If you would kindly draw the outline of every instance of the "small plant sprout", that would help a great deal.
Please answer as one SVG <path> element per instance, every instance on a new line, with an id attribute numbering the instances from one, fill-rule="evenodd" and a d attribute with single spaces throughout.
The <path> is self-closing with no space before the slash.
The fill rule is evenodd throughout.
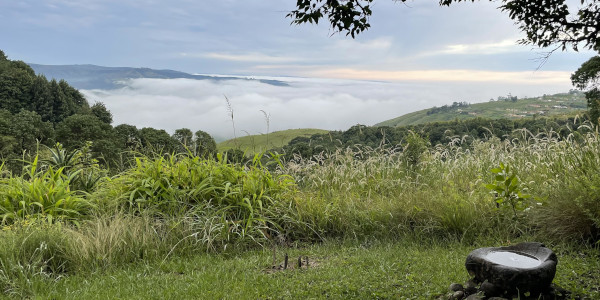
<path id="1" fill-rule="evenodd" d="M 510 171 L 510 166 L 500 162 L 499 167 L 490 170 L 494 175 L 494 183 L 485 185 L 486 188 L 490 190 L 490 193 L 495 196 L 495 201 L 498 207 L 504 207 L 509 206 L 512 208 L 515 218 L 517 215 L 517 211 L 524 211 L 527 207 L 526 202 L 532 195 L 521 193 L 525 190 L 520 187 L 519 179 L 515 173 Z"/>

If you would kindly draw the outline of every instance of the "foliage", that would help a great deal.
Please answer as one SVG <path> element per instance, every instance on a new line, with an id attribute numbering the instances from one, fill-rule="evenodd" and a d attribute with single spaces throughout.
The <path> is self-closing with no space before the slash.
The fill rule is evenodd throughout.
<path id="1" fill-rule="evenodd" d="M 217 146 L 214 138 L 207 133 L 201 130 L 199 130 L 194 133 L 194 143 L 195 155 L 206 157 L 213 155 L 217 152 Z"/>
<path id="2" fill-rule="evenodd" d="M 227 235 L 239 234 L 242 238 L 247 234 L 251 234 L 258 238 L 263 238 L 270 234 L 277 233 L 282 225 L 282 217 L 273 212 L 280 205 L 288 205 L 284 197 L 289 192 L 293 191 L 293 182 L 288 176 L 271 174 L 261 163 L 259 158 L 255 158 L 253 164 L 247 167 L 228 163 L 224 157 L 219 155 L 218 161 L 180 154 L 168 158 L 160 157 L 153 158 L 137 157 L 135 167 L 106 182 L 98 197 L 108 207 L 115 206 L 125 208 L 133 212 L 147 211 L 161 215 L 182 215 L 189 211 L 211 211 L 219 216 L 219 222 L 227 226 L 221 229 Z M 263 228 L 271 232 L 261 231 Z"/>
<path id="3" fill-rule="evenodd" d="M 0 235 L 0 262 L 0 287 L 18 297 L 37 295 L 43 290 L 52 288 L 56 276 L 68 276 L 59 285 L 84 277 L 100 269 L 109 271 L 135 262 L 152 263 L 159 259 L 164 264 L 201 251 L 222 252 L 251 249 L 254 245 L 286 245 L 348 238 L 355 246 L 351 249 L 369 249 L 381 240 L 418 241 L 420 253 L 424 253 L 422 244 L 445 245 L 442 253 L 463 257 L 476 246 L 536 239 L 559 249 L 567 243 L 577 244 L 577 254 L 562 253 L 566 260 L 582 259 L 569 269 L 582 273 L 558 273 L 558 282 L 583 295 L 589 292 L 568 282 L 576 277 L 596 268 L 595 261 L 581 256 L 585 249 L 599 240 L 600 218 L 600 171 L 599 136 L 593 131 L 583 134 L 574 131 L 563 138 L 552 132 L 535 135 L 521 129 L 522 138 L 477 140 L 464 145 L 458 139 L 431 147 L 418 164 L 408 167 L 402 148 L 355 146 L 317 154 L 311 159 L 295 158 L 285 163 L 274 157 L 269 163 L 277 166 L 269 172 L 258 155 L 248 165 L 228 164 L 222 154 L 217 161 L 181 154 L 166 156 L 138 157 L 134 167 L 108 180 L 104 180 L 88 194 L 62 184 L 64 191 L 73 191 L 71 195 L 97 205 L 71 218 L 52 216 L 36 211 L 7 223 Z M 31 165 L 26 175 L 12 178 L 8 174 L 0 180 L 0 198 L 14 189 L 9 186 L 58 173 L 53 169 L 59 166 L 63 176 L 76 173 L 84 166 L 85 148 L 72 152 L 56 145 L 35 170 Z M 533 205 L 518 224 L 498 212 L 482 185 L 495 167 L 495 185 L 509 195 L 501 205 L 511 207 L 509 203 L 525 191 L 544 199 L 544 205 Z M 448 283 L 425 287 L 417 275 L 411 273 L 410 277 L 397 278 L 413 290 L 431 294 L 441 292 Z M 375 286 L 367 291 L 387 296 L 387 286 Z M 329 296 L 348 290 L 346 286 L 329 287 Z M 61 219 L 78 221 L 76 226 L 56 221 Z M 586 286 L 592 286 L 598 276 L 585 279 Z M 443 264 L 444 270 L 464 270 L 462 265 L 456 268 Z M 357 133 L 367 134 L 368 127 L 355 127 Z M 362 291 L 352 290 L 349 295 L 364 296 Z M 454 254 L 454 249 L 464 249 L 464 253 Z M 261 252 L 270 258 L 271 250 Z M 460 261 L 445 257 L 444 261 Z"/>
<path id="4" fill-rule="evenodd" d="M 510 171 L 510 166 L 500 162 L 499 167 L 491 169 L 491 171 L 494 175 L 494 183 L 485 185 L 487 189 L 489 189 L 494 196 L 498 207 L 510 206 L 516 218 L 517 215 L 517 211 L 524 211 L 528 206 L 527 200 L 532 197 L 531 195 L 522 193 L 522 189 L 520 185 L 519 179 L 515 173 Z"/>
<path id="5" fill-rule="evenodd" d="M 100 167 L 97 159 L 93 158 L 92 151 L 93 142 L 87 142 L 82 148 L 71 151 L 64 149 L 60 143 L 56 143 L 54 148 L 48 148 L 49 152 L 49 158 L 41 160 L 43 170 L 45 168 L 63 169 L 65 174 L 71 178 L 70 187 L 81 194 L 90 193 L 94 191 L 97 184 L 106 174 L 106 171 Z"/>
<path id="6" fill-rule="evenodd" d="M 187 151 L 190 147 L 193 141 L 193 134 L 191 130 L 187 128 L 176 129 L 172 137 L 178 142 L 178 152 L 182 153 Z"/>
<path id="7" fill-rule="evenodd" d="M 112 118 L 112 114 L 108 110 L 105 105 L 105 104 L 101 102 L 97 102 L 92 105 L 90 109 L 91 113 L 104 123 L 109 124 L 111 124 L 113 120 Z"/>
<path id="8" fill-rule="evenodd" d="M 600 77 L 600 56 L 596 56 L 583 63 L 582 65 L 571 77 L 572 83 L 580 89 L 590 89 L 585 93 L 589 110 L 590 118 L 596 125 L 600 125 L 600 90 L 598 84 Z"/>
<path id="9" fill-rule="evenodd" d="M 0 109 L 7 109 L 13 114 L 19 113 L 22 109 L 35 112 L 42 117 L 42 121 L 56 123 L 61 121 L 68 116 L 88 108 L 88 104 L 83 95 L 63 81 L 59 81 L 53 80 L 49 81 L 42 75 L 36 76 L 35 72 L 28 65 L 21 61 L 13 61 L 6 59 L 0 59 Z"/>
<path id="10" fill-rule="evenodd" d="M 156 129 L 149 127 L 145 127 L 139 130 L 140 142 L 142 146 L 152 150 L 149 152 L 169 153 L 173 152 L 175 149 L 176 142 L 165 130 L 161 129 Z"/>
<path id="11" fill-rule="evenodd" d="M 271 150 L 283 153 L 286 160 L 294 159 L 295 154 L 307 159 L 323 153 L 334 153 L 337 148 L 352 148 L 356 145 L 366 146 L 373 149 L 381 147 L 395 148 L 405 143 L 412 135 L 417 134 L 427 138 L 426 144 L 435 145 L 444 145 L 456 141 L 460 141 L 462 145 L 469 145 L 478 140 L 489 140 L 495 138 L 506 140 L 528 138 L 523 136 L 524 128 L 528 134 L 535 136 L 558 133 L 558 136 L 566 137 L 573 132 L 584 134 L 590 131 L 590 127 L 581 125 L 586 124 L 585 118 L 571 117 L 567 118 L 544 118 L 513 120 L 501 119 L 497 120 L 480 118 L 404 126 L 392 127 L 383 126 L 377 127 L 370 127 L 362 125 L 356 125 L 345 131 L 332 131 L 325 134 L 316 134 L 310 137 L 300 137 L 293 139 L 284 148 Z"/>
<path id="12" fill-rule="evenodd" d="M 19 219 L 23 219 L 30 216 L 46 218 L 51 222 L 55 219 L 62 219 L 76 222 L 89 213 L 92 206 L 90 202 L 71 190 L 70 186 L 76 174 L 66 175 L 64 167 L 56 169 L 49 167 L 44 171 L 39 170 L 38 159 L 36 156 L 34 160 L 27 168 L 28 172 L 21 177 L 7 178 L 0 178 L 0 215 L 3 224 L 9 224 Z"/>
<path id="13" fill-rule="evenodd" d="M 406 137 L 406 144 L 403 150 L 403 156 L 407 163 L 411 166 L 415 166 L 422 161 L 425 152 L 427 152 L 429 148 L 428 142 L 424 138 L 413 132 L 410 132 Z"/>
<path id="14" fill-rule="evenodd" d="M 70 267 L 68 258 L 64 255 L 64 244 L 66 236 L 61 226 L 43 219 L 33 217 L 23 219 L 9 226 L 4 226 L 0 236 L 0 291 L 5 296 L 23 299 L 33 297 L 45 282 L 53 282 L 66 272 Z"/>

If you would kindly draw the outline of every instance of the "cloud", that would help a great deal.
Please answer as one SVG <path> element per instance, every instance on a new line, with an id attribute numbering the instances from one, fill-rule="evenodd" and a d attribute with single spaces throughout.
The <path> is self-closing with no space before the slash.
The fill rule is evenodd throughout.
<path id="1" fill-rule="evenodd" d="M 570 76 L 570 72 L 554 71 L 543 71 L 535 72 L 531 71 L 513 72 L 470 70 L 423 70 L 393 71 L 362 69 L 341 68 L 330 68 L 311 71 L 307 75 L 318 77 L 352 79 L 375 80 L 400 81 L 436 81 L 459 82 L 499 82 L 521 84 L 544 84 L 563 83 L 568 80 Z"/>
<path id="2" fill-rule="evenodd" d="M 442 50 L 436 52 L 430 53 L 430 55 L 437 54 L 454 54 L 469 55 L 496 54 L 510 52 L 514 52 L 523 51 L 523 46 L 516 45 L 516 38 L 514 39 L 507 39 L 502 41 L 496 42 L 487 43 L 469 44 L 456 44 L 448 45 Z"/>
<path id="3" fill-rule="evenodd" d="M 299 61 L 300 59 L 292 57 L 279 56 L 269 55 L 261 53 L 249 53 L 237 54 L 215 53 L 207 53 L 199 55 L 200 56 L 212 59 L 225 60 L 229 61 L 242 62 L 248 62 L 271 63 L 283 63 L 290 62 Z M 189 56 L 189 54 L 183 53 L 184 56 Z"/>
<path id="4" fill-rule="evenodd" d="M 180 79 L 131 79 L 125 88 L 114 90 L 86 90 L 82 91 L 90 103 L 104 102 L 113 114 L 115 125 L 125 123 L 141 127 L 151 127 L 165 129 L 171 133 L 180 128 L 206 131 L 220 139 L 234 137 L 233 128 L 225 101 L 225 95 L 231 101 L 237 136 L 266 133 L 266 124 L 261 109 L 270 115 L 270 131 L 294 128 L 318 128 L 332 130 L 344 130 L 358 123 L 370 125 L 414 111 L 457 101 L 480 102 L 502 95 L 533 96 L 567 91 L 571 87 L 567 79 L 563 83 L 539 81 L 519 84 L 499 81 L 479 82 L 444 82 L 424 81 L 402 82 L 380 82 L 340 79 L 324 79 L 289 77 L 259 77 L 286 81 L 290 86 L 273 86 L 256 81 L 238 80 L 219 81 Z"/>

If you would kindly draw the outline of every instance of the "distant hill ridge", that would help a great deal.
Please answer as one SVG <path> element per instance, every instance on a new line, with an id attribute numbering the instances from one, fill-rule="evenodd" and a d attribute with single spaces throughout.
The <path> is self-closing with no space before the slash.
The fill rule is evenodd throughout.
<path id="1" fill-rule="evenodd" d="M 568 93 L 562 93 L 537 97 L 520 99 L 516 97 L 499 97 L 499 100 L 482 103 L 471 104 L 454 102 L 453 104 L 421 110 L 407 114 L 375 124 L 374 126 L 388 126 L 392 127 L 458 120 L 474 119 L 479 117 L 489 119 L 518 119 L 528 117 L 566 115 L 578 113 L 579 111 L 587 109 L 587 104 L 584 93 L 574 90 Z"/>
<path id="2" fill-rule="evenodd" d="M 29 64 L 37 74 L 43 74 L 49 79 L 55 78 L 59 79 L 63 79 L 73 86 L 78 89 L 115 89 L 124 86 L 118 82 L 128 79 L 145 78 L 172 79 L 184 78 L 186 79 L 224 81 L 222 80 L 247 80 L 258 81 L 267 84 L 279 86 L 287 86 L 285 82 L 276 80 L 256 79 L 248 79 L 236 77 L 224 77 L 218 76 L 196 75 L 173 70 L 159 70 L 147 68 L 119 67 L 107 67 L 88 64 L 74 65 L 49 65 L 33 64 Z"/>

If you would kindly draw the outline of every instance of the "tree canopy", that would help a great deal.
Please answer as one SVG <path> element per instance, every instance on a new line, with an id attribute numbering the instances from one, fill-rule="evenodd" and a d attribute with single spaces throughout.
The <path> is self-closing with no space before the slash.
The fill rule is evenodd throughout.
<path id="1" fill-rule="evenodd" d="M 571 48 L 576 51 L 580 48 L 600 50 L 600 5 L 598 1 L 588 0 L 581 0 L 578 8 L 570 7 L 566 0 L 501 0 L 500 9 L 508 14 L 511 19 L 515 21 L 525 36 L 521 41 L 521 43 L 544 47 L 555 46 L 564 50 Z M 370 28 L 369 18 L 372 14 L 371 5 L 376 0 L 297 0 L 296 9 L 290 12 L 287 16 L 291 18 L 293 24 L 317 23 L 322 19 L 327 19 L 333 30 L 353 37 Z M 454 2 L 475 2 L 475 0 L 440 0 L 439 4 L 443 6 L 449 6 Z M 405 3 L 407 0 L 398 0 Z"/>
<path id="2" fill-rule="evenodd" d="M 600 56 L 595 56 L 590 59 L 581 66 L 571 77 L 572 82 L 577 88 L 584 89 L 589 89 L 586 93 L 586 97 L 588 104 L 590 118 L 595 124 L 600 124 Z"/>

